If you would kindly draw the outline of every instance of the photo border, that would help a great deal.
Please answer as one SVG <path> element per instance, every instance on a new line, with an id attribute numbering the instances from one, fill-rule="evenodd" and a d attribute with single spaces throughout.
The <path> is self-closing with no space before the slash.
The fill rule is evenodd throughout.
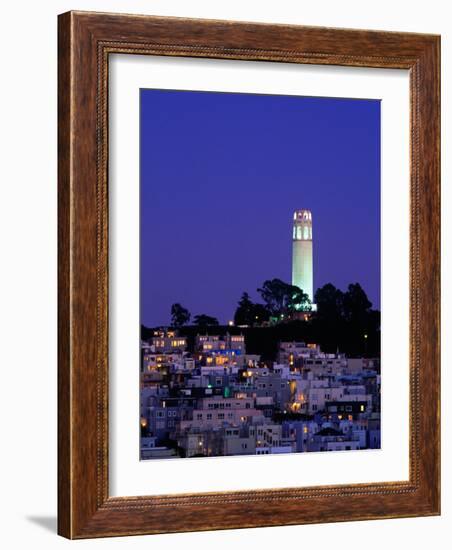
<path id="1" fill-rule="evenodd" d="M 440 320 L 439 227 L 440 213 L 439 81 L 440 37 L 433 35 L 248 23 L 82 12 L 69 12 L 59 16 L 58 173 L 59 240 L 58 245 L 58 281 L 59 303 L 58 332 L 58 533 L 66 537 L 77 538 L 250 527 L 398 517 L 436 515 L 440 512 L 439 329 Z M 211 493 L 176 494 L 148 497 L 109 497 L 108 486 L 108 58 L 111 53 L 181 56 L 367 67 L 408 69 L 410 73 L 411 148 L 410 176 L 410 481 Z"/>
<path id="2" fill-rule="evenodd" d="M 109 56 L 109 328 L 109 496 L 136 496 L 180 493 L 249 490 L 359 483 L 371 483 L 407 480 L 409 475 L 409 168 L 409 70 L 296 64 L 180 57 L 115 54 Z M 220 93 L 253 93 L 294 97 L 332 97 L 358 100 L 374 98 L 381 102 L 381 190 L 381 292 L 382 380 L 381 449 L 343 453 L 304 453 L 302 460 L 296 453 L 242 457 L 239 469 L 234 457 L 216 457 L 209 460 L 189 459 L 169 463 L 165 460 L 137 461 L 135 449 L 139 447 L 139 433 L 134 412 L 140 408 L 136 377 L 130 375 L 130 365 L 140 363 L 139 348 L 135 345 L 139 338 L 139 249 L 129 244 L 139 242 L 139 169 L 137 155 L 139 148 L 139 88 L 175 89 L 178 84 L 181 89 L 216 90 Z M 215 474 L 220 467 L 221 477 Z"/>

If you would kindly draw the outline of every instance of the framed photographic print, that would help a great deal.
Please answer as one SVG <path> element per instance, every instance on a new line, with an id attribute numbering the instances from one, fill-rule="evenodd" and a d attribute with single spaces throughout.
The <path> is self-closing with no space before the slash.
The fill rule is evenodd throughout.
<path id="1" fill-rule="evenodd" d="M 59 534 L 79 538 L 431 515 L 440 511 L 439 374 L 439 36 L 81 12 L 68 12 L 59 16 Z"/>

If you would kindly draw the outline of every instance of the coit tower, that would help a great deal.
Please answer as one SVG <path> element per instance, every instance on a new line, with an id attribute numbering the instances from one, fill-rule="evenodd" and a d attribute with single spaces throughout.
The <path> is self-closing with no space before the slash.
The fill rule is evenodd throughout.
<path id="1" fill-rule="evenodd" d="M 313 300 L 313 255 L 312 232 L 312 215 L 310 210 L 302 209 L 294 212 L 293 219 L 293 233 L 292 278 L 292 285 L 299 287 L 307 294 L 312 304 Z"/>

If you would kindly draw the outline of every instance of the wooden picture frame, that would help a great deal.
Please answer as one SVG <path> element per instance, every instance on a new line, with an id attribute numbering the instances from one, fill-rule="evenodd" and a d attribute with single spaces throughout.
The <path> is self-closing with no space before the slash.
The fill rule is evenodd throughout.
<path id="1" fill-rule="evenodd" d="M 58 171 L 58 207 L 59 211 L 58 278 L 59 307 L 58 326 L 58 533 L 69 538 L 80 538 L 328 522 L 434 515 L 440 514 L 440 216 L 440 38 L 433 35 L 185 19 L 82 12 L 70 12 L 59 16 Z M 197 57 L 384 68 L 409 69 L 411 118 L 410 247 L 410 481 L 280 489 L 138 497 L 110 497 L 108 489 L 108 100 L 108 55 L 115 53 Z"/>

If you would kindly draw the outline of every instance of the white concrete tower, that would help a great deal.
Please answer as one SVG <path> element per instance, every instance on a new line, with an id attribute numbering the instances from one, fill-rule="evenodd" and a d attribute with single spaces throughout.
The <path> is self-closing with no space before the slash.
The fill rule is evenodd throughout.
<path id="1" fill-rule="evenodd" d="M 312 215 L 310 210 L 302 209 L 294 212 L 293 221 L 293 246 L 292 269 L 292 284 L 302 289 L 308 296 L 312 304 L 313 300 L 313 255 L 312 232 Z"/>

